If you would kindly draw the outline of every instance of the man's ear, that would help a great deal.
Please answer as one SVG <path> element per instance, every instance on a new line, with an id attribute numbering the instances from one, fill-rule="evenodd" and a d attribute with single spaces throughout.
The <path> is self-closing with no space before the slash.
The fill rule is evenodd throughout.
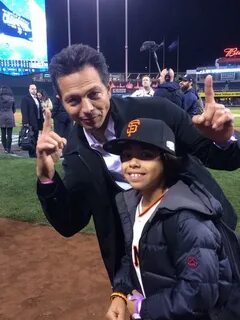
<path id="1" fill-rule="evenodd" d="M 108 95 L 110 99 L 112 94 L 111 89 L 111 82 L 108 82 L 107 89 Z"/>

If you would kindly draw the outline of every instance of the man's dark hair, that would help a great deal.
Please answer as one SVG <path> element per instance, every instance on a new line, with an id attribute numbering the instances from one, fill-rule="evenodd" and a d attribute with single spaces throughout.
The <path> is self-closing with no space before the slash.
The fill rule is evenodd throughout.
<path id="1" fill-rule="evenodd" d="M 61 93 L 59 89 L 58 82 L 58 78 L 72 73 L 77 72 L 82 69 L 86 66 L 91 66 L 95 68 L 98 72 L 103 84 L 107 87 L 109 80 L 109 74 L 108 69 L 105 58 L 102 53 L 87 45 L 79 44 L 75 44 L 70 46 L 63 49 L 52 58 L 49 66 L 49 70 L 54 88 L 61 98 Z"/>

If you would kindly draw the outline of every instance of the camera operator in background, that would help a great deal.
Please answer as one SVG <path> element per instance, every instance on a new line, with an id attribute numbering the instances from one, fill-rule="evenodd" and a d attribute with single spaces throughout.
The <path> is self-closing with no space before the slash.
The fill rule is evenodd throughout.
<path id="1" fill-rule="evenodd" d="M 197 91 L 196 90 L 193 85 L 193 79 L 191 75 L 185 75 L 184 77 L 180 78 L 180 87 L 184 94 L 184 98 L 183 109 L 192 117 L 195 115 L 201 114 L 203 111 L 203 105 L 202 101 L 198 95 Z"/>
<path id="2" fill-rule="evenodd" d="M 154 96 L 164 97 L 168 99 L 174 103 L 182 108 L 183 108 L 184 96 L 182 92 L 178 83 L 174 81 L 174 72 L 172 68 L 166 69 L 166 68 L 162 70 L 162 71 L 159 78 L 159 85 L 157 89 L 155 91 Z"/>
<path id="3" fill-rule="evenodd" d="M 154 95 L 154 91 L 151 87 L 151 81 L 150 76 L 146 75 L 145 74 L 142 78 L 142 87 L 134 92 L 133 93 L 131 96 L 134 97 L 152 97 Z"/>

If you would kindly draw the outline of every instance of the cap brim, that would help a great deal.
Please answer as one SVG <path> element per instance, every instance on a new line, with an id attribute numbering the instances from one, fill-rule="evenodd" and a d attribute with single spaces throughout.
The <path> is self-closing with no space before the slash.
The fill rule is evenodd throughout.
<path id="1" fill-rule="evenodd" d="M 120 139 L 115 139 L 107 142 L 103 145 L 104 150 L 108 152 L 113 154 L 120 155 L 122 152 L 126 147 L 129 143 L 139 143 L 139 141 L 138 140 Z"/>
<path id="2" fill-rule="evenodd" d="M 192 78 L 188 78 L 180 77 L 179 80 L 182 81 L 193 81 L 193 79 Z"/>
<path id="3" fill-rule="evenodd" d="M 175 151 L 168 149 L 170 148 L 164 147 L 159 147 L 154 144 L 152 144 L 148 142 L 131 139 L 122 139 L 118 138 L 120 139 L 114 139 L 107 142 L 103 145 L 103 149 L 108 152 L 112 154 L 121 155 L 122 151 L 125 149 L 128 144 L 137 143 L 143 144 L 150 147 L 151 148 L 158 148 L 158 149 L 174 155 L 175 155 Z"/>

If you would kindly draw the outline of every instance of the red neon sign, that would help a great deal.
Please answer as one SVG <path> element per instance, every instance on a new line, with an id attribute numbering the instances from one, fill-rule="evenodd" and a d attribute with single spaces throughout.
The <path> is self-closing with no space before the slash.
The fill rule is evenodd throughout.
<path id="1" fill-rule="evenodd" d="M 224 49 L 225 57 L 231 57 L 240 56 L 240 48 L 239 50 L 236 46 L 236 48 L 226 48 Z"/>

